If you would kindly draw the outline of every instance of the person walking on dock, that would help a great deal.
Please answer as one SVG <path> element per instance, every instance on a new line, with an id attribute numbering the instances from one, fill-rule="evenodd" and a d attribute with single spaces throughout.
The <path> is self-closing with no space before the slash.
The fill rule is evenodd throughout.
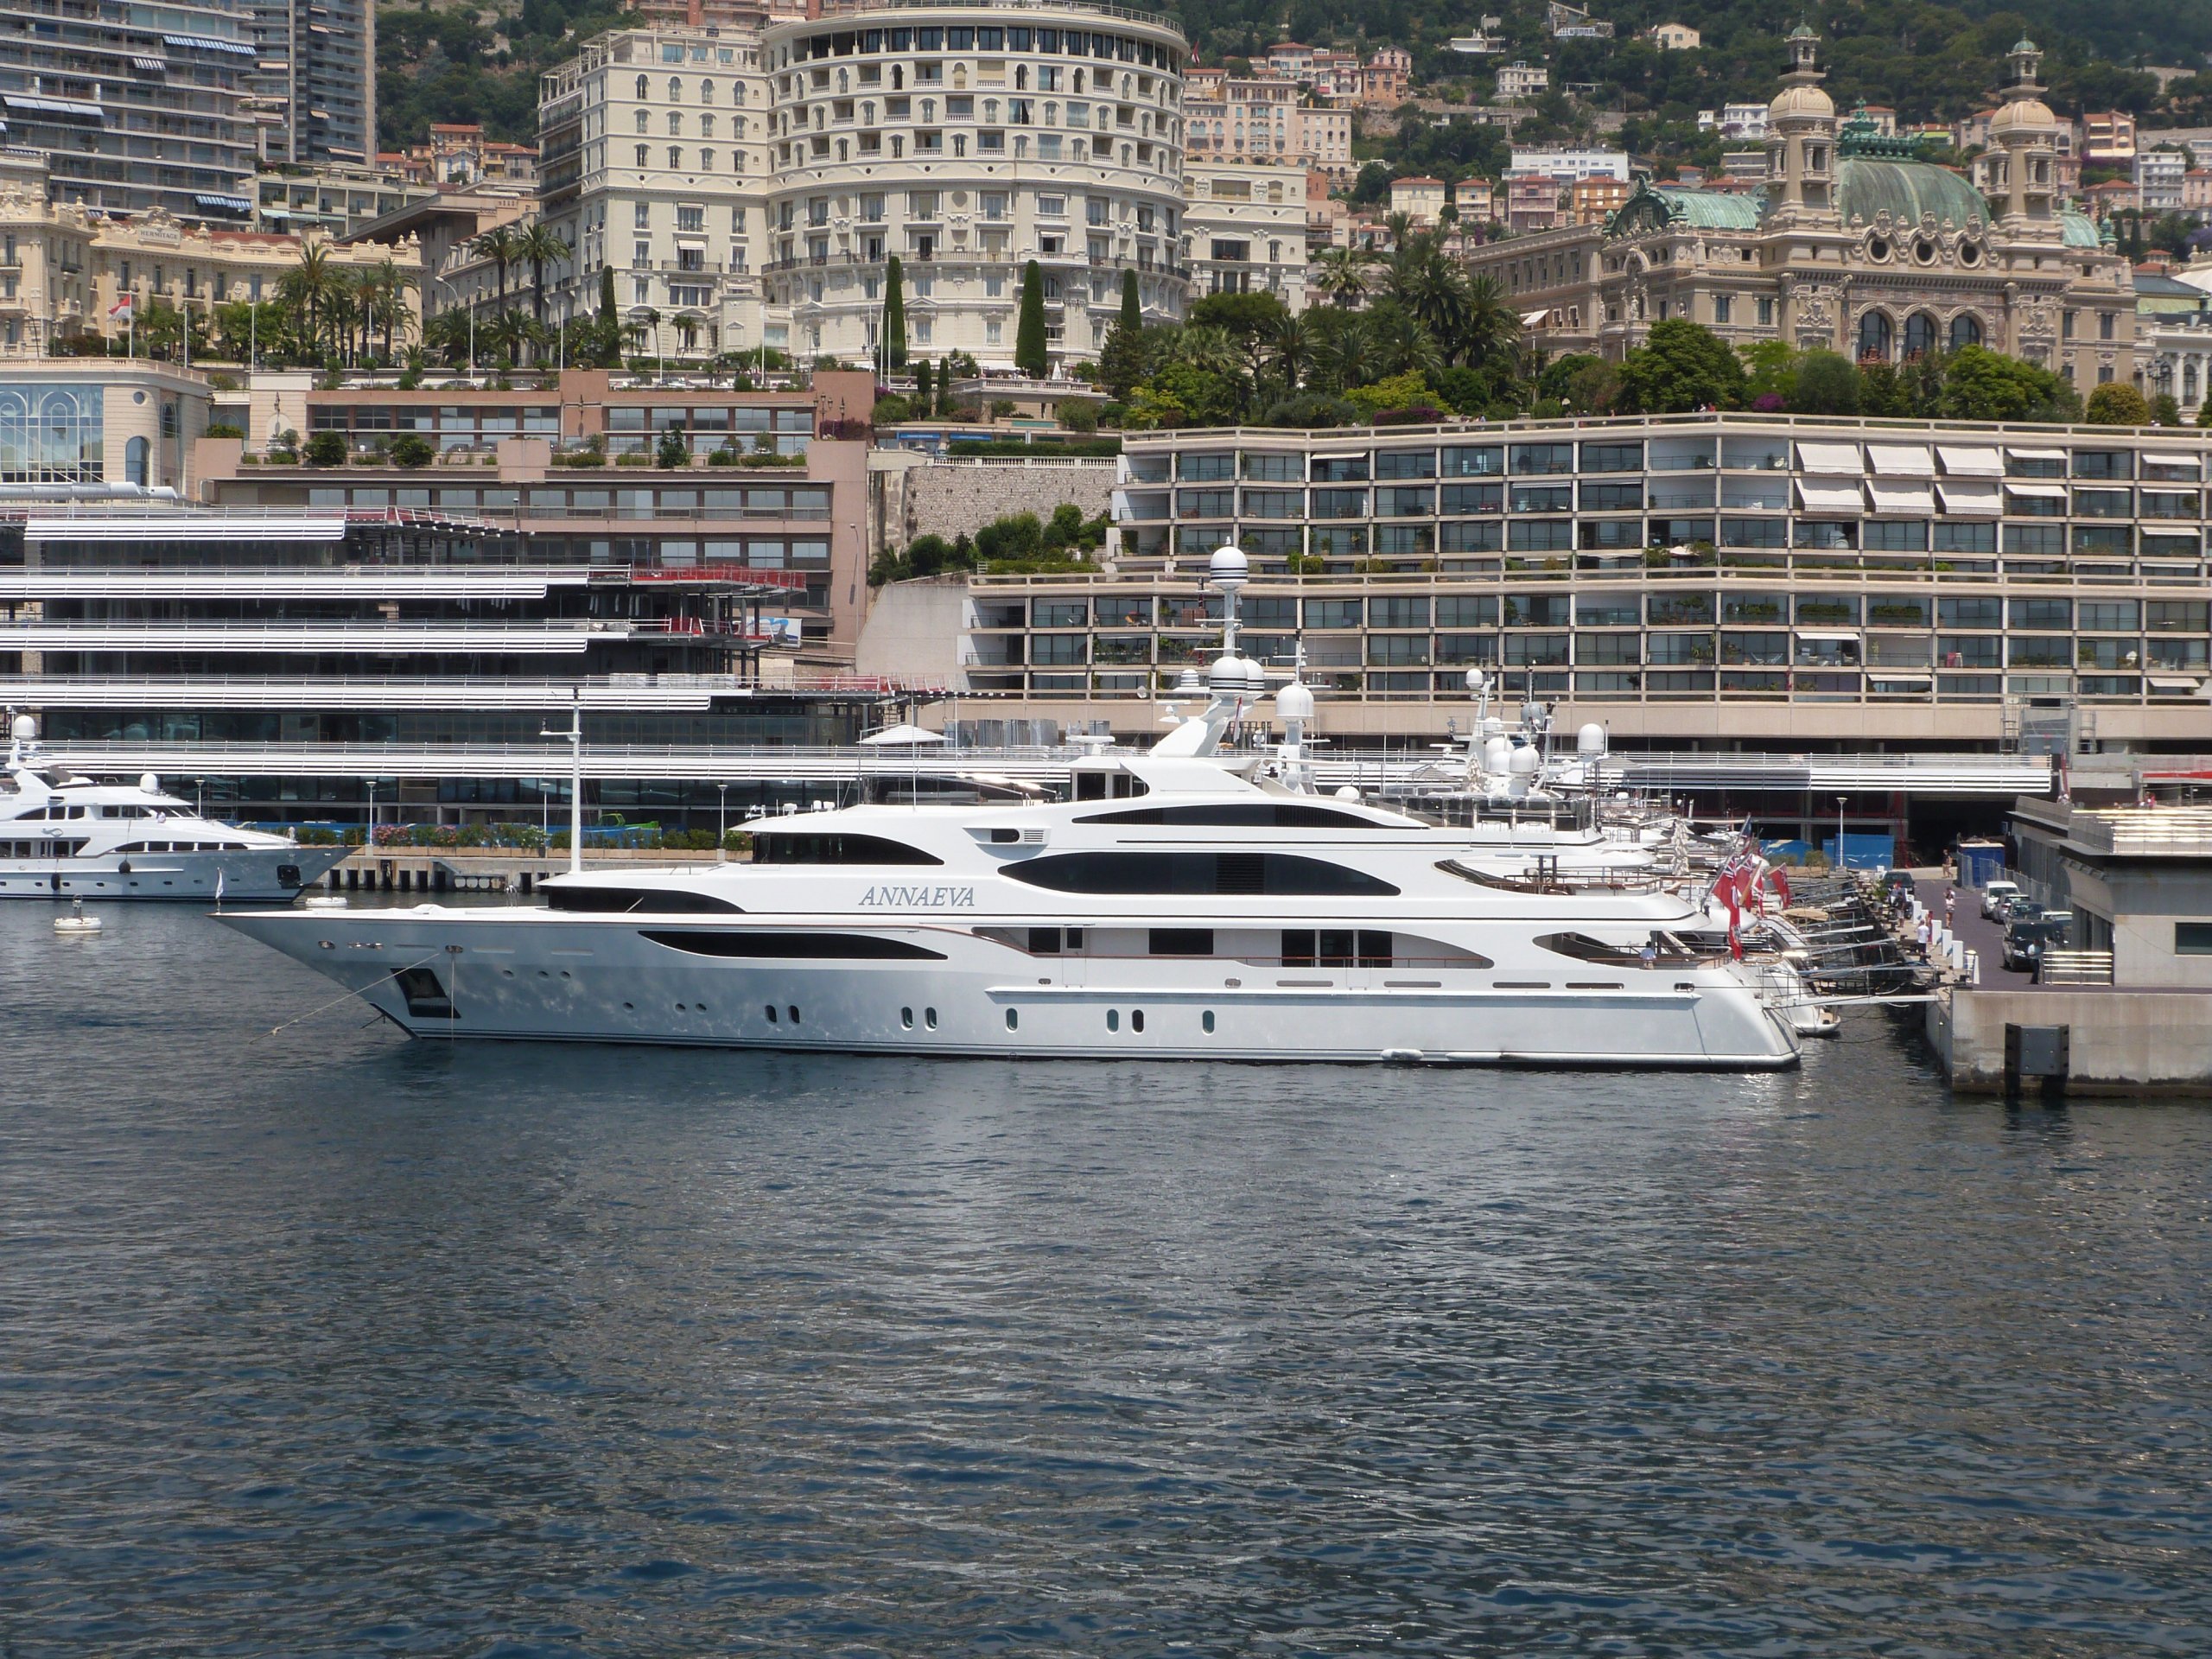
<path id="1" fill-rule="evenodd" d="M 1944 899 L 1944 925 L 1947 930 L 1953 927 L 1957 897 L 1955 887 L 1947 888 Z"/>
<path id="2" fill-rule="evenodd" d="M 1923 958 L 1929 956 L 1932 944 L 1932 918 L 1923 914 L 1917 923 L 1916 937 L 1918 949 Z"/>

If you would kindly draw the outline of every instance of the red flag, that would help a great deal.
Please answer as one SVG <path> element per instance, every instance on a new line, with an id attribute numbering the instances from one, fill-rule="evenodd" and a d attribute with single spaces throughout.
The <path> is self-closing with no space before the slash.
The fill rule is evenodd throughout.
<path id="1" fill-rule="evenodd" d="M 1779 866 L 1770 868 L 1769 878 L 1785 907 L 1792 903 L 1789 882 L 1784 872 Z"/>
<path id="2" fill-rule="evenodd" d="M 1744 954 L 1742 946 L 1734 921 L 1732 919 L 1728 932 L 1728 941 L 1732 959 L 1741 962 Z"/>

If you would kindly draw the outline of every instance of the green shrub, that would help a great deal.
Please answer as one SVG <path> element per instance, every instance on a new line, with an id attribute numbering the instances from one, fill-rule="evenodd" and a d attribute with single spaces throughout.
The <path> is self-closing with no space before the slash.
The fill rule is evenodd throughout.
<path id="1" fill-rule="evenodd" d="M 228 423 L 213 423 L 206 429 L 204 435 L 212 439 L 243 439 L 245 434 L 241 428 Z"/>
<path id="2" fill-rule="evenodd" d="M 402 468 L 416 469 L 426 467 L 435 459 L 436 451 L 430 440 L 420 433 L 410 431 L 399 434 L 391 442 L 389 453 L 392 463 Z"/>
<path id="3" fill-rule="evenodd" d="M 346 459 L 346 444 L 344 435 L 334 430 L 315 434 L 307 442 L 304 453 L 307 464 L 316 467 L 334 467 L 345 465 Z M 272 460 L 277 453 L 272 446 Z"/>

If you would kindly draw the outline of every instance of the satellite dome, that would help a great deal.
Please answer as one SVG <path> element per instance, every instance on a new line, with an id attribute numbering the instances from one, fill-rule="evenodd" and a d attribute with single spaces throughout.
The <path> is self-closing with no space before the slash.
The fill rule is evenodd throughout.
<path id="1" fill-rule="evenodd" d="M 1315 716 L 1316 701 L 1313 690 L 1301 682 L 1294 681 L 1279 690 L 1274 699 L 1277 715 L 1285 720 L 1308 721 Z"/>
<path id="2" fill-rule="evenodd" d="M 37 728 L 35 719 L 28 714 L 16 715 L 10 724 L 10 735 L 16 741 L 30 742 L 36 738 Z"/>
<path id="3" fill-rule="evenodd" d="M 1360 798 L 1359 791 L 1356 786 L 1350 785 L 1345 785 L 1338 787 L 1334 792 L 1334 796 L 1337 800 L 1351 803 L 1357 803 Z"/>
<path id="4" fill-rule="evenodd" d="M 1211 662 L 1206 678 L 1207 689 L 1216 696 L 1236 696 L 1243 694 L 1246 683 L 1243 660 L 1236 656 L 1224 654 Z"/>
<path id="5" fill-rule="evenodd" d="M 1185 695 L 1200 693 L 1206 690 L 1206 685 L 1199 677 L 1195 667 L 1185 666 L 1179 676 L 1174 688 L 1177 693 Z"/>
<path id="6" fill-rule="evenodd" d="M 1471 694 L 1479 694 L 1484 690 L 1487 681 L 1483 671 L 1478 667 L 1471 667 L 1465 671 L 1465 681 L 1466 690 Z"/>
<path id="7" fill-rule="evenodd" d="M 139 788 L 145 793 L 152 794 L 159 792 L 159 779 L 156 773 L 150 772 L 142 774 L 139 782 Z"/>
<path id="8" fill-rule="evenodd" d="M 1508 770 L 1516 778 L 1529 777 L 1535 773 L 1539 766 L 1539 759 L 1535 749 L 1523 747 L 1514 750 L 1510 758 Z"/>
<path id="9" fill-rule="evenodd" d="M 1577 737 L 1577 752 L 1580 756 L 1592 758 L 1605 755 L 1608 747 L 1606 732 L 1603 726 L 1592 721 L 1580 727 Z"/>
<path id="10" fill-rule="evenodd" d="M 1509 739 L 1501 734 L 1493 734 L 1485 738 L 1483 747 L 1483 764 L 1485 771 L 1495 773 L 1503 773 L 1509 770 L 1514 753 L 1513 746 Z"/>
<path id="11" fill-rule="evenodd" d="M 1209 563 L 1209 581 L 1212 585 L 1224 588 L 1240 587 L 1249 580 L 1249 559 L 1243 550 L 1233 544 L 1225 544 L 1213 551 Z"/>

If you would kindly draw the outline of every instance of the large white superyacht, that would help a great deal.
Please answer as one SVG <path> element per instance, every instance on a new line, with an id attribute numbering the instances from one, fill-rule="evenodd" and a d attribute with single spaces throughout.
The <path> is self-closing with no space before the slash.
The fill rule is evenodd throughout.
<path id="1" fill-rule="evenodd" d="M 1207 704 L 1142 755 L 1096 754 L 1076 764 L 1068 800 L 999 804 L 871 804 L 754 823 L 751 861 L 647 871 L 572 871 L 543 885 L 544 907 L 226 913 L 224 922 L 314 967 L 418 1037 L 624 1042 L 965 1056 L 1782 1068 L 1801 1054 L 1789 1013 L 1755 969 L 1691 940 L 1707 923 L 1699 899 L 1630 872 L 1579 884 L 1523 865 L 1479 830 L 1300 787 L 1311 692 L 1294 681 L 1275 696 L 1288 735 L 1274 755 L 1221 753 L 1220 734 L 1266 692 L 1262 667 L 1236 655 L 1233 607 Z"/>
<path id="2" fill-rule="evenodd" d="M 35 743 L 35 725 L 27 715 L 10 718 L 10 745 L 0 787 L 0 898 L 270 901 L 289 902 L 346 857 L 346 848 L 304 847 L 287 837 L 208 821 L 188 803 L 162 791 L 150 774 L 134 785 L 101 782 L 41 760 Z"/>

